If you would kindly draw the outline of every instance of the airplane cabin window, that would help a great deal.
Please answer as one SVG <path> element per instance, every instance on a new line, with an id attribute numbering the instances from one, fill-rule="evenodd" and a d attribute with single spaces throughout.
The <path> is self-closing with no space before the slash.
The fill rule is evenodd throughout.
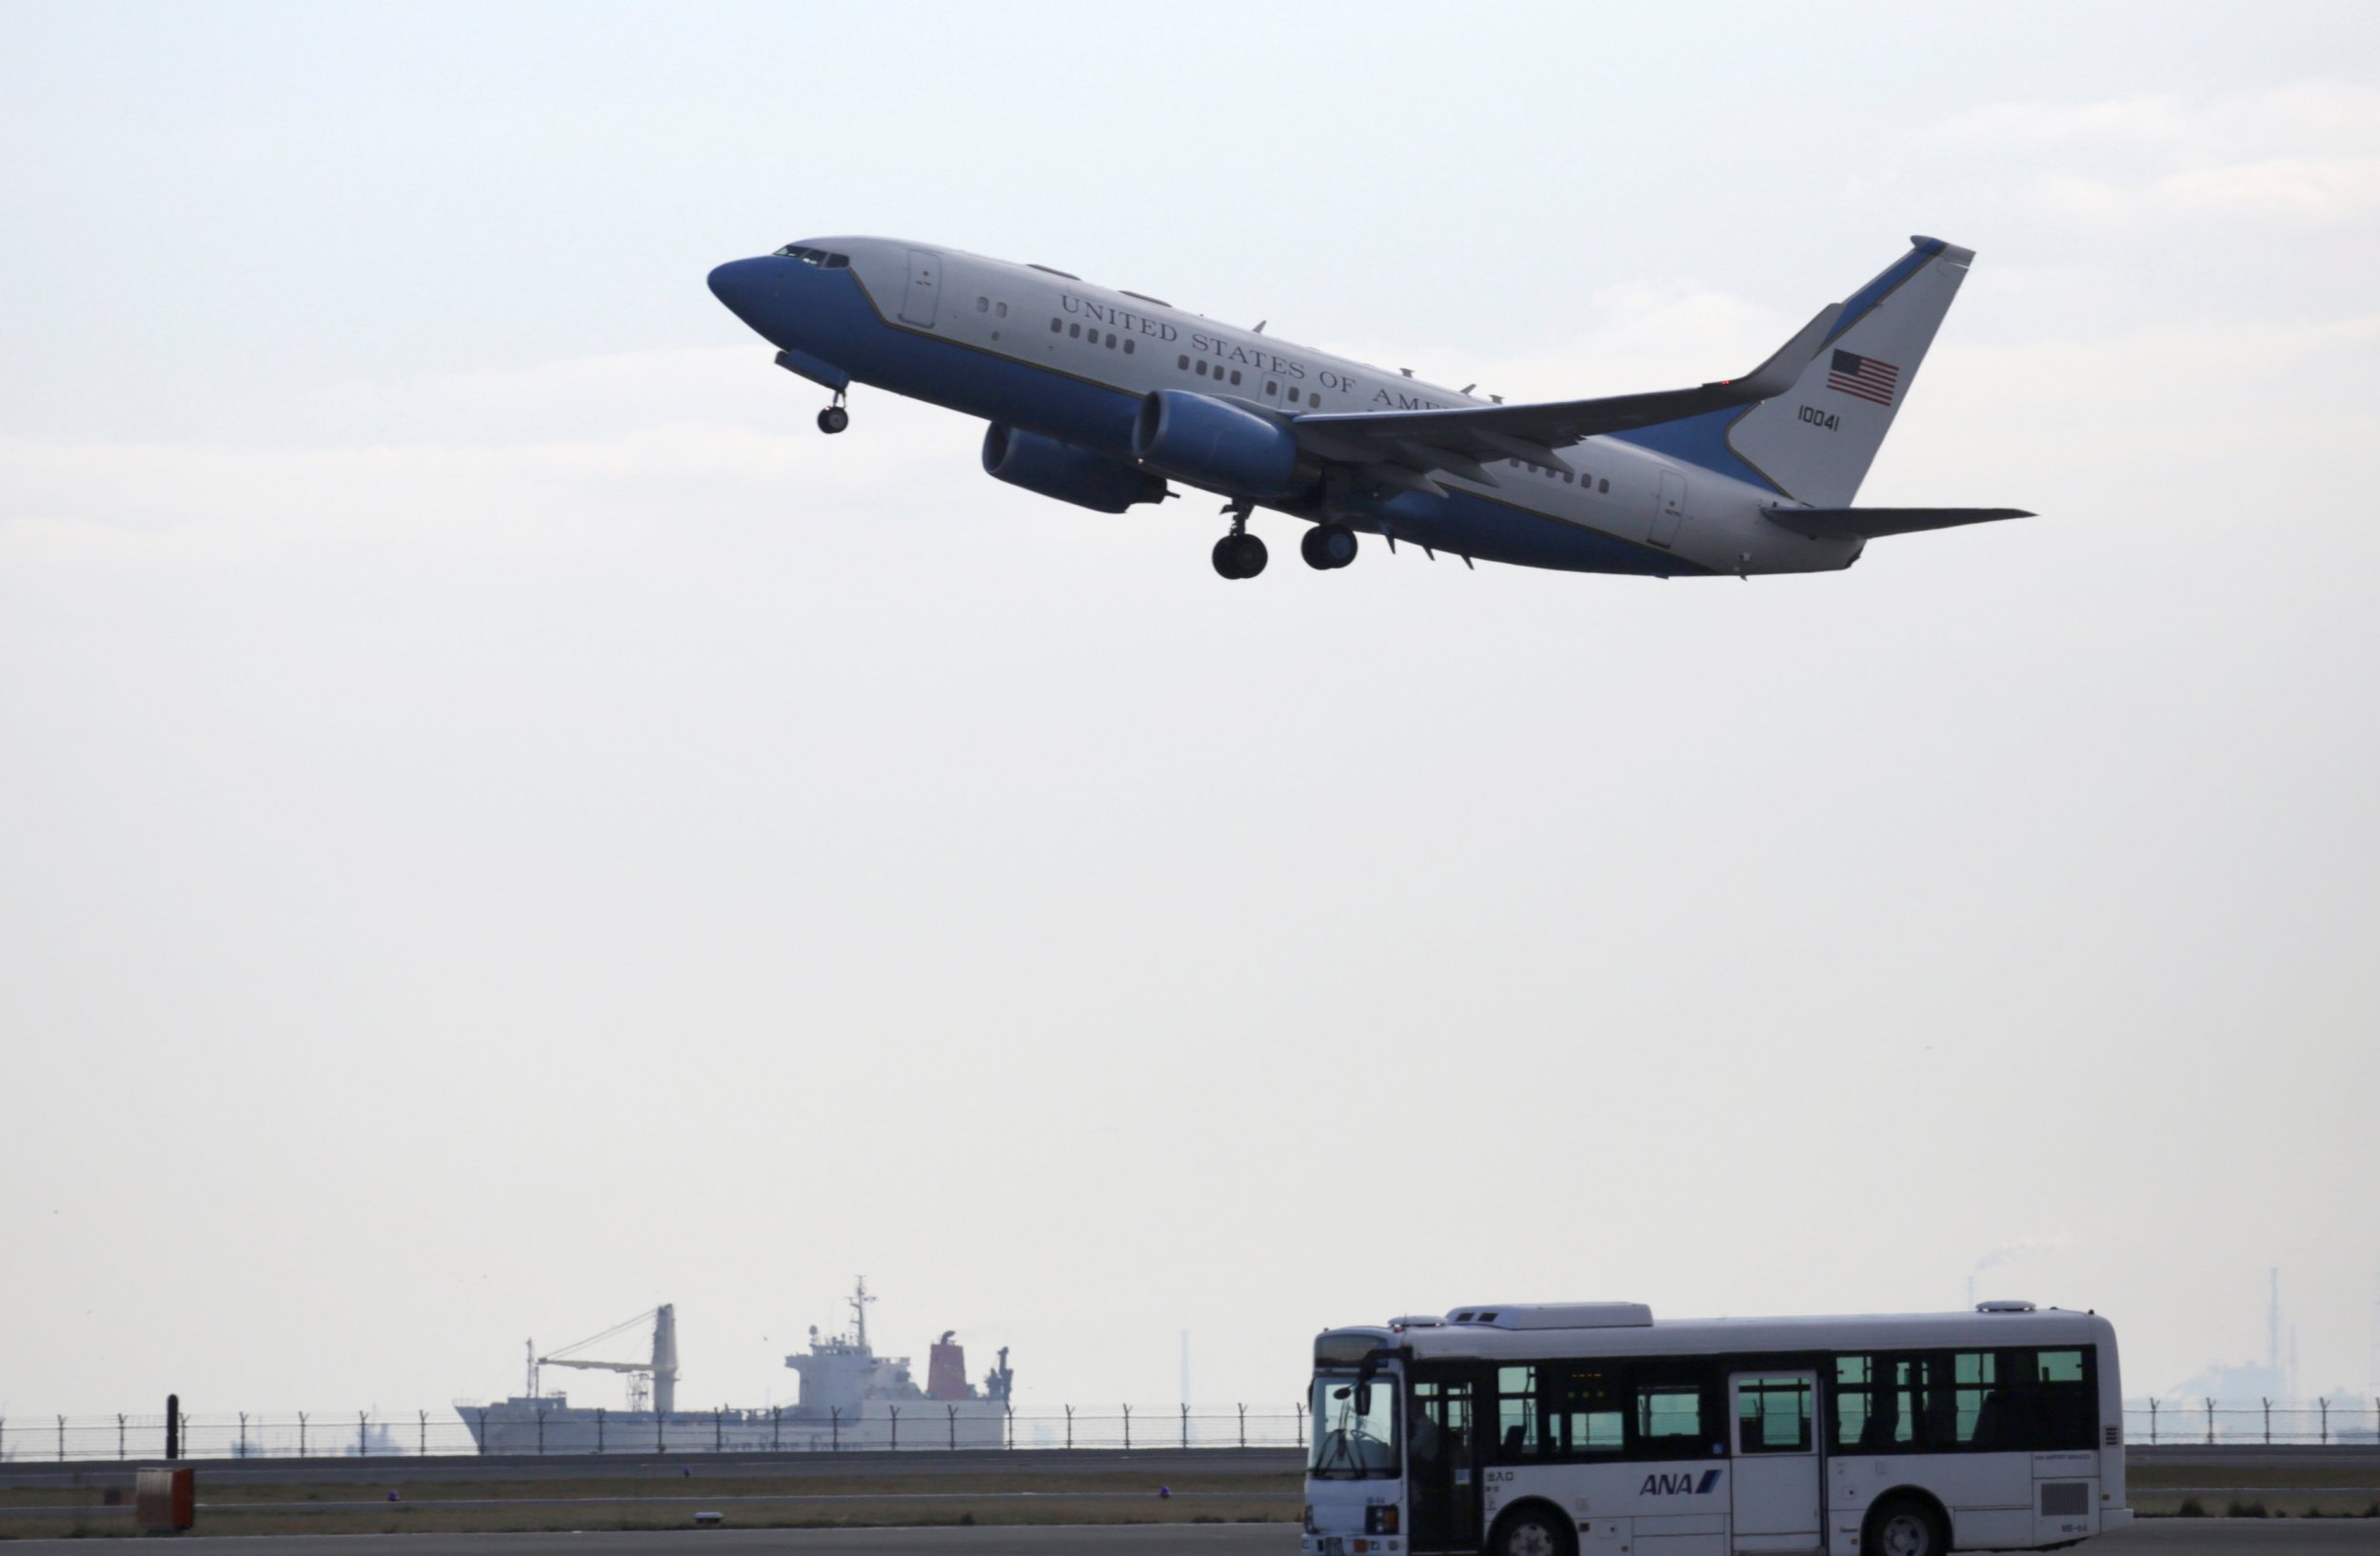
<path id="1" fill-rule="evenodd" d="M 1062 321 L 1054 317 L 1050 323 L 1051 332 L 1056 333 L 1061 332 L 1062 326 Z"/>
<path id="2" fill-rule="evenodd" d="M 1279 385 L 1277 380 L 1266 380 L 1264 392 L 1267 397 L 1271 397 L 1279 392 Z"/>
<path id="3" fill-rule="evenodd" d="M 1081 331 L 1080 324 L 1069 324 L 1068 329 L 1068 335 L 1073 338 L 1080 338 Z"/>
<path id="4" fill-rule="evenodd" d="M 1234 386 L 1238 386 L 1241 383 L 1242 375 L 1239 369 L 1233 369 L 1230 374 L 1230 383 Z"/>
<path id="5" fill-rule="evenodd" d="M 989 299 L 979 295 L 978 302 L 978 312 L 988 312 L 989 305 Z"/>
<path id="6" fill-rule="evenodd" d="M 1209 369 L 1208 364 L 1202 359 L 1198 363 L 1195 370 L 1199 376 L 1207 376 Z"/>
<path id="7" fill-rule="evenodd" d="M 1136 349 L 1136 342 L 1130 337 L 1126 337 L 1123 342 L 1123 349 L 1126 354 L 1133 354 Z"/>
<path id="8" fill-rule="evenodd" d="M 1190 367 L 1190 358 L 1184 354 L 1178 358 L 1178 369 L 1188 370 Z"/>
<path id="9" fill-rule="evenodd" d="M 1105 336 L 1104 344 L 1107 349 L 1114 349 L 1118 344 L 1118 338 L 1114 333 L 1110 333 Z"/>
<path id="10" fill-rule="evenodd" d="M 1287 390 L 1287 400 L 1293 404 L 1299 403 L 1299 390 L 1294 386 Z"/>
<path id="11" fill-rule="evenodd" d="M 1603 478 L 1598 484 L 1598 491 L 1601 493 L 1608 493 L 1609 489 L 1609 485 L 1608 478 Z"/>
<path id="12" fill-rule="evenodd" d="M 1005 301 L 995 303 L 995 316 L 1002 318 L 1006 317 L 1008 312 L 1008 307 Z"/>

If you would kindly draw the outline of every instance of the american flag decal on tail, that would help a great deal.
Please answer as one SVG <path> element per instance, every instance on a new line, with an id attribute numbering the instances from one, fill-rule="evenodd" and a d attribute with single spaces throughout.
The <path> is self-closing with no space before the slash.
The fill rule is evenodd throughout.
<path id="1" fill-rule="evenodd" d="M 1899 369 L 1874 357 L 1838 349 L 1833 352 L 1828 381 L 1829 388 L 1888 408 L 1892 405 L 1896 389 Z"/>

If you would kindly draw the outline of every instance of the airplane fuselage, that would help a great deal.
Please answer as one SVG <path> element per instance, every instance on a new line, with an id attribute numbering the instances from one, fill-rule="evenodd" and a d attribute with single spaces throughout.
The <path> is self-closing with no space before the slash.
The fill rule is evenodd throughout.
<path id="1" fill-rule="evenodd" d="M 781 364 L 837 391 L 855 381 L 1053 440 L 1127 469 L 1136 469 L 1134 425 L 1151 392 L 1168 389 L 1213 397 L 1279 422 L 1332 413 L 1486 408 L 1492 401 L 1188 312 L 1150 297 L 1091 286 L 1064 273 L 890 238 L 816 238 L 766 257 L 731 262 L 712 273 L 712 289 L 754 329 L 781 349 Z M 1322 464 L 1292 489 L 1252 497 L 1257 504 L 1318 525 L 1333 524 L 1457 556 L 1560 569 L 1665 576 L 1819 571 L 1849 567 L 1863 542 L 1799 535 L 1762 513 L 1781 491 L 1666 455 L 1622 434 L 1589 438 L 1561 451 L 1566 469 L 1516 457 L 1478 462 L 1475 476 L 1434 469 L 1430 481 L 1395 485 L 1365 477 L 1361 464 Z M 1249 500 L 1253 494 L 1213 486 L 1223 497 Z"/>

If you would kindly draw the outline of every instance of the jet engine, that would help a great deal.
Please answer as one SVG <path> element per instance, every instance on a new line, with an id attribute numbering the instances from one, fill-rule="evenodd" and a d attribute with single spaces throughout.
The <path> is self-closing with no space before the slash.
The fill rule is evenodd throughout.
<path id="1" fill-rule="evenodd" d="M 1135 420 L 1132 442 L 1133 453 L 1154 468 L 1185 482 L 1225 493 L 1259 498 L 1286 496 L 1311 484 L 1318 472 L 1312 461 L 1302 456 L 1295 435 L 1287 428 L 1251 410 L 1210 396 L 1180 390 L 1154 390 L 1144 398 Z"/>
<path id="2" fill-rule="evenodd" d="M 1159 501 L 1168 493 L 1162 478 L 1043 435 L 1017 429 L 996 423 L 987 428 L 982 454 L 984 469 L 995 478 L 1041 494 L 1105 512 L 1121 513 L 1134 504 Z"/>

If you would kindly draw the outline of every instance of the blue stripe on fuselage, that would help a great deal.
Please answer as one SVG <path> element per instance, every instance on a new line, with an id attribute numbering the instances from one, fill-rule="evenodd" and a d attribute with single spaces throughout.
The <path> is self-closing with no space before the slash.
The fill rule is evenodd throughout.
<path id="1" fill-rule="evenodd" d="M 1039 432 L 1121 459 L 1130 457 L 1130 432 L 1141 395 L 894 324 L 883 317 L 849 269 L 823 270 L 785 257 L 785 271 L 739 295 L 735 311 L 773 345 L 825 358 L 864 383 L 967 414 Z M 1543 569 L 1656 576 L 1704 574 L 1710 570 L 1664 551 L 1483 496 L 1454 489 L 1443 498 L 1410 492 L 1386 505 L 1375 529 L 1392 529 L 1398 540 L 1471 557 Z"/>

